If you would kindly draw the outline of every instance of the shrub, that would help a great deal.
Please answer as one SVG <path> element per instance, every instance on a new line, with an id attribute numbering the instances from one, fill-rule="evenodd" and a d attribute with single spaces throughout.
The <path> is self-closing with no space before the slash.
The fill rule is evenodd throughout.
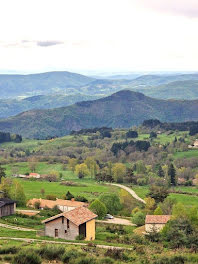
<path id="1" fill-rule="evenodd" d="M 96 264 L 96 259 L 92 257 L 84 257 L 86 258 L 82 258 L 76 259 L 78 260 L 74 263 L 77 264 Z"/>
<path id="2" fill-rule="evenodd" d="M 107 211 L 106 207 L 102 202 L 97 199 L 93 201 L 90 206 L 89 209 L 95 213 L 96 214 L 97 214 L 99 219 L 105 218 L 103 217 L 106 215 Z"/>
<path id="3" fill-rule="evenodd" d="M 165 256 L 161 258 L 158 257 L 158 259 L 152 263 L 155 264 L 174 264 L 172 263 L 177 264 L 184 264 L 186 262 L 186 258 L 180 255 L 181 256 L 170 256 L 172 257 Z"/>
<path id="4" fill-rule="evenodd" d="M 32 252 L 25 250 L 27 251 L 22 251 L 17 254 L 13 259 L 13 264 L 41 264 L 42 262 L 40 256 L 34 252 Z"/>
<path id="5" fill-rule="evenodd" d="M 138 226 L 141 226 L 145 224 L 145 214 L 144 213 L 140 211 L 141 212 L 137 212 L 132 218 L 132 222 Z"/>
<path id="6" fill-rule="evenodd" d="M 70 263 L 68 262 L 72 259 L 75 259 L 79 257 L 81 254 L 82 253 L 76 250 L 70 250 L 66 252 L 65 252 L 62 258 L 62 262 L 65 263 Z"/>
<path id="7" fill-rule="evenodd" d="M 47 196 L 46 194 L 46 199 L 49 200 L 54 200 L 55 201 L 56 200 L 56 196 L 52 194 L 48 194 Z"/>
<path id="8" fill-rule="evenodd" d="M 48 260 L 53 260 L 58 259 L 60 260 L 62 255 L 65 253 L 65 248 L 63 246 L 53 245 L 46 245 L 48 246 L 41 247 L 38 251 L 39 255 Z"/>
<path id="9" fill-rule="evenodd" d="M 19 250 L 20 249 L 15 246 L 11 246 L 9 247 L 7 246 L 5 247 L 0 248 L 0 254 L 16 254 Z"/>
<path id="10" fill-rule="evenodd" d="M 103 258 L 99 260 L 99 263 L 102 264 L 113 264 L 114 262 L 114 260 L 108 257 L 104 258 Z"/>

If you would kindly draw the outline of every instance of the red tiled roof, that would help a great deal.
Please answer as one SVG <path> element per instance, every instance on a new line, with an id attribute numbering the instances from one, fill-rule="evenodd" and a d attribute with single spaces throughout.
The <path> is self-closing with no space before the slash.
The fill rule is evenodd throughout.
<path id="1" fill-rule="evenodd" d="M 165 224 L 170 220 L 171 216 L 169 215 L 146 215 L 145 224 Z"/>
<path id="2" fill-rule="evenodd" d="M 52 221 L 58 218 L 63 216 L 67 219 L 71 221 L 73 223 L 78 226 L 91 220 L 96 218 L 98 216 L 92 212 L 87 208 L 83 207 L 78 207 L 70 211 L 60 214 L 57 215 L 47 219 L 42 222 L 42 223 L 46 223 L 50 221 Z"/>
<path id="3" fill-rule="evenodd" d="M 70 211 L 64 213 L 64 216 L 76 225 L 78 226 L 84 223 L 96 218 L 98 216 L 92 212 L 87 208 L 83 207 L 78 207 Z"/>
<path id="4" fill-rule="evenodd" d="M 28 175 L 35 176 L 40 176 L 40 174 L 36 173 L 31 173 Z"/>

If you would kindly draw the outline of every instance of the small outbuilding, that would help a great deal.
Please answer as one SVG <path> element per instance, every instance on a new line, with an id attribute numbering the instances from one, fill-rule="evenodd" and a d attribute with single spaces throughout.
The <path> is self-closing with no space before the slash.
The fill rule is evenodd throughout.
<path id="1" fill-rule="evenodd" d="M 145 230 L 147 233 L 152 232 L 154 231 L 159 232 L 163 229 L 167 222 L 170 220 L 171 216 L 169 215 L 147 215 L 145 221 Z"/>
<path id="2" fill-rule="evenodd" d="M 88 241 L 96 239 L 95 238 L 95 220 L 98 216 L 92 212 L 87 208 L 83 207 L 79 207 L 77 208 L 72 210 L 52 217 L 45 220 L 43 222 L 45 225 L 45 235 L 47 236 L 69 240 L 75 240 L 79 235 L 83 238 Z"/>
<path id="3" fill-rule="evenodd" d="M 14 214 L 15 214 L 16 206 L 16 202 L 10 199 L 6 198 L 0 198 L 0 217 L 8 216 Z"/>

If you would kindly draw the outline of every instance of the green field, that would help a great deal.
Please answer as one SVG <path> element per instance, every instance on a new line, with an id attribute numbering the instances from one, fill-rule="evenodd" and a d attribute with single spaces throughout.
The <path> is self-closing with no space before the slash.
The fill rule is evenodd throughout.
<path id="1" fill-rule="evenodd" d="M 176 152 L 174 155 L 175 158 L 187 158 L 198 157 L 198 149 L 193 149 L 195 150 L 191 150 L 180 152 Z"/>
<path id="2" fill-rule="evenodd" d="M 35 198 L 39 198 L 42 197 L 41 193 L 41 189 L 45 189 L 45 195 L 52 194 L 57 196 L 57 198 L 61 198 L 65 197 L 65 194 L 69 191 L 75 196 L 79 196 L 77 195 L 83 196 L 90 200 L 95 198 L 99 196 L 99 195 L 103 193 L 114 192 L 120 190 L 117 188 L 112 186 L 102 185 L 98 184 L 91 180 L 77 180 L 80 182 L 86 185 L 86 187 L 78 186 L 65 186 L 60 184 L 60 182 L 35 181 L 25 180 L 19 179 L 21 180 L 19 180 L 23 187 L 26 195 L 27 199 Z"/>

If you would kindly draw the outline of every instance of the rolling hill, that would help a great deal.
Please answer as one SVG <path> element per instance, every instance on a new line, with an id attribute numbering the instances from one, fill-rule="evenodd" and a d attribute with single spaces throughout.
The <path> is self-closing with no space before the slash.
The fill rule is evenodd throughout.
<path id="1" fill-rule="evenodd" d="M 44 138 L 48 136 L 61 136 L 65 135 L 72 130 L 78 130 L 84 128 L 98 127 L 105 126 L 117 128 L 122 127 L 128 128 L 134 125 L 138 125 L 147 119 L 158 119 L 164 122 L 181 122 L 194 120 L 198 121 L 198 100 L 191 101 L 165 100 L 154 99 L 146 96 L 140 93 L 134 92 L 127 90 L 123 90 L 105 98 L 91 101 L 80 102 L 70 106 L 48 110 L 34 110 L 25 112 L 13 117 L 4 120 L 0 120 L 0 131 L 6 131 L 23 135 L 24 137 L 35 138 Z"/>
<path id="2" fill-rule="evenodd" d="M 100 96 L 96 96 L 94 95 L 92 96 L 80 94 L 69 95 L 59 94 L 51 94 L 47 95 L 39 95 L 31 97 L 28 97 L 24 99 L 0 99 L 0 118 L 6 118 L 12 116 L 13 116 L 22 112 L 34 109 L 48 109 L 66 106 L 71 105 L 77 102 L 82 101 L 92 100 L 100 98 Z"/>
<path id="3" fill-rule="evenodd" d="M 151 87 L 139 88 L 138 91 L 143 92 L 145 95 L 150 96 L 155 98 L 172 99 L 172 98 L 177 99 L 186 99 L 190 100 L 194 99 L 198 99 L 198 80 L 186 80 L 184 81 L 179 81 L 171 82 L 167 84 L 159 85 L 161 86 Z"/>
<path id="4" fill-rule="evenodd" d="M 29 96 L 59 92 L 70 93 L 74 93 L 74 92 L 78 93 L 78 88 L 76 92 L 76 88 L 87 84 L 95 80 L 93 78 L 78 74 L 74 73 L 66 72 L 49 72 L 45 73 L 36 74 L 22 75 L 12 75 L 6 74 L 0 75 L 0 98 L 10 98 L 18 96 Z"/>

